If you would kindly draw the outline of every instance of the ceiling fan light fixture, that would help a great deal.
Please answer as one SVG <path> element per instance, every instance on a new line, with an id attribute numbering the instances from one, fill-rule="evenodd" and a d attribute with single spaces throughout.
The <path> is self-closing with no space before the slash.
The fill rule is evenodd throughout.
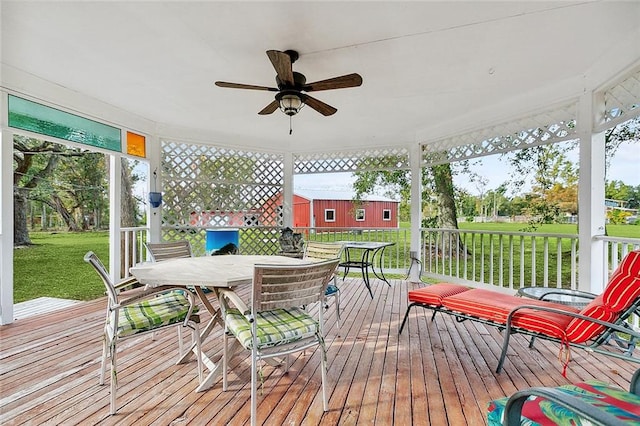
<path id="1" fill-rule="evenodd" d="M 281 92 L 277 97 L 278 102 L 280 110 L 284 113 L 289 116 L 294 116 L 301 110 L 304 105 L 304 103 L 298 93 L 292 92 Z"/>

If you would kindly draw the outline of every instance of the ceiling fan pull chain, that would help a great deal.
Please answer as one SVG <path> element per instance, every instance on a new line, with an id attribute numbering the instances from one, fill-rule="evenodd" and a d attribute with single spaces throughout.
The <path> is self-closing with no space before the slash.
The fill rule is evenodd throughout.
<path id="1" fill-rule="evenodd" d="M 289 133 L 291 136 L 292 132 L 292 117 L 291 115 L 289 116 L 290 122 L 290 131 Z"/>

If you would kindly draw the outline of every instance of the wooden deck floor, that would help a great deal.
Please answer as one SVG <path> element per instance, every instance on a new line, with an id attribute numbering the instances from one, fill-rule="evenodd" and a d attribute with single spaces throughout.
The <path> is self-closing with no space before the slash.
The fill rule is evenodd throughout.
<path id="1" fill-rule="evenodd" d="M 335 310 L 329 308 L 327 323 L 329 411 L 323 413 L 320 391 L 319 353 L 313 350 L 297 356 L 288 374 L 282 374 L 278 368 L 264 367 L 264 391 L 258 406 L 258 422 L 273 425 L 291 424 L 460 425 L 484 425 L 487 402 L 529 386 L 552 386 L 596 378 L 626 388 L 637 364 L 575 350 L 565 379 L 561 374 L 557 345 L 538 341 L 531 351 L 524 336 L 514 336 L 504 371 L 499 375 L 494 373 L 502 339 L 497 329 L 470 322 L 458 323 L 451 317 L 439 316 L 431 323 L 430 312 L 416 309 L 402 335 L 398 337 L 398 329 L 407 305 L 407 290 L 420 285 L 393 279 L 391 287 L 379 281 L 373 281 L 374 299 L 370 297 L 361 280 L 348 278 L 342 285 L 343 327 L 339 338 L 335 326 Z M 160 333 L 154 341 L 148 336 L 126 341 L 119 348 L 119 413 L 115 416 L 108 416 L 108 387 L 97 384 L 101 347 L 101 334 L 105 299 L 75 305 L 62 311 L 30 317 L 0 328 L 0 424 L 106 424 L 164 425 L 247 424 L 250 416 L 249 363 L 244 353 L 236 356 L 228 392 L 222 392 L 220 381 L 206 392 L 194 393 L 197 384 L 195 361 L 175 366 L 176 354 L 175 332 Z M 214 359 L 220 356 L 221 332 L 220 328 L 205 342 L 204 349 Z"/>

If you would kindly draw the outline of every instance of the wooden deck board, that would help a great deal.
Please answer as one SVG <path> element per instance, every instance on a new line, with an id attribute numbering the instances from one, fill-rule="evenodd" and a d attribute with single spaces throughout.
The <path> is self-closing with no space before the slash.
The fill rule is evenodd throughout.
<path id="1" fill-rule="evenodd" d="M 393 279 L 391 288 L 379 280 L 372 280 L 373 300 L 360 279 L 348 278 L 341 283 L 342 328 L 337 331 L 335 309 L 331 300 L 326 312 L 329 412 L 322 412 L 319 350 L 311 350 L 293 356 L 289 372 L 284 375 L 281 368 L 263 366 L 263 392 L 258 403 L 258 420 L 264 424 L 342 424 L 485 425 L 487 402 L 529 386 L 554 386 L 582 380 L 600 379 L 625 388 L 638 364 L 573 349 L 566 379 L 562 375 L 562 364 L 557 360 L 558 345 L 537 341 L 533 349 L 528 348 L 528 338 L 514 335 L 502 374 L 494 373 L 502 342 L 502 335 L 497 329 L 468 321 L 460 323 L 441 313 L 432 321 L 430 311 L 413 308 L 402 336 L 397 333 L 407 307 L 407 291 L 420 285 Z M 195 360 L 176 366 L 177 352 L 176 332 L 168 330 L 157 334 L 153 341 L 149 335 L 120 343 L 118 360 L 119 368 L 118 416 L 109 416 L 109 386 L 98 386 L 105 299 L 77 304 L 55 311 L 21 319 L 0 329 L 0 424 L 88 424 L 115 425 L 248 424 L 250 415 L 250 361 L 247 353 L 239 353 L 232 357 L 228 391 L 222 392 L 221 379 L 208 391 L 196 393 L 197 379 Z M 222 330 L 218 327 L 204 343 L 203 350 L 216 361 L 221 355 Z"/>

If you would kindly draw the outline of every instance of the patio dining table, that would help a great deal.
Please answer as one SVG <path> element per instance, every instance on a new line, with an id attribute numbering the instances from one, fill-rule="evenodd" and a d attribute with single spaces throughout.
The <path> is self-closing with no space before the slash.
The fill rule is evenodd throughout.
<path id="1" fill-rule="evenodd" d="M 194 288 L 206 310 L 211 314 L 211 318 L 201 332 L 201 338 L 203 342 L 212 331 L 216 324 L 225 328 L 220 310 L 212 305 L 203 288 L 209 289 L 219 298 L 219 289 L 232 289 L 241 285 L 248 285 L 252 283 L 255 264 L 295 265 L 309 263 L 304 260 L 282 256 L 254 255 L 223 255 L 172 259 L 160 262 L 145 262 L 130 268 L 130 272 L 140 283 L 150 286 L 175 285 Z M 206 378 L 195 391 L 200 392 L 210 388 L 221 372 L 221 365 L 214 362 L 203 353 L 203 361 L 209 372 Z M 196 345 L 192 345 L 192 351 L 187 351 L 179 361 L 179 363 L 185 362 L 192 355 Z M 237 347 L 237 341 L 233 343 Z M 232 347 L 232 351 L 237 348 Z"/>
<path id="2" fill-rule="evenodd" d="M 383 257 L 385 248 L 394 245 L 394 242 L 353 241 L 339 241 L 343 246 L 345 259 L 338 265 L 344 269 L 344 278 L 348 273 L 350 268 L 360 269 L 362 273 L 362 277 L 372 299 L 373 299 L 373 293 L 371 289 L 369 271 L 373 272 L 376 277 L 390 286 L 390 283 L 384 275 L 383 268 Z M 376 269 L 375 258 L 378 257 L 378 272 Z M 356 256 L 358 251 L 361 257 Z"/>

